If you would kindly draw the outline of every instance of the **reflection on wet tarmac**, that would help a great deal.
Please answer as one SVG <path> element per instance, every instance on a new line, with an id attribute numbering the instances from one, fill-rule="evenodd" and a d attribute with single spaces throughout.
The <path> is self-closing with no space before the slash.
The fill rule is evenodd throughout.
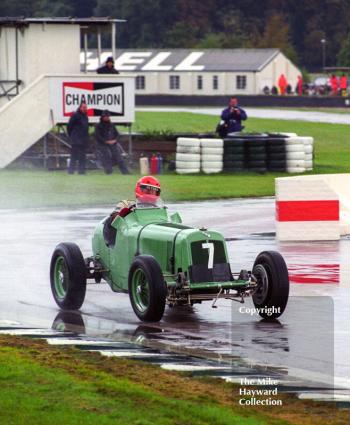
<path id="1" fill-rule="evenodd" d="M 309 284 L 340 284 L 340 264 L 312 264 L 308 265 L 302 264 L 289 264 L 288 268 L 290 280 L 292 283 Z"/>

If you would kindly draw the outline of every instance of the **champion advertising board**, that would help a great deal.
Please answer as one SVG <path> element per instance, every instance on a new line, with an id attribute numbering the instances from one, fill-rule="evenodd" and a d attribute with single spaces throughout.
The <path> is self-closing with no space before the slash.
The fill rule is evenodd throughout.
<path id="1" fill-rule="evenodd" d="M 135 96 L 134 77 L 111 77 L 88 76 L 84 77 L 54 77 L 50 78 L 50 101 L 55 123 L 67 123 L 71 115 L 78 109 L 79 105 L 83 102 L 87 103 L 89 120 L 92 124 L 99 121 L 102 111 L 106 109 L 110 111 L 112 121 L 116 123 L 130 123 L 134 122 Z"/>

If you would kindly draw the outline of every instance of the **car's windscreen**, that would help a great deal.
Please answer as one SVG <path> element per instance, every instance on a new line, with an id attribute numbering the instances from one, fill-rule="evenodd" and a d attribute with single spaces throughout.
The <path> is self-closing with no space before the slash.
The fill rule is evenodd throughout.
<path id="1" fill-rule="evenodd" d="M 159 208 L 163 208 L 164 207 L 164 203 L 162 199 L 159 197 L 154 198 L 156 199 L 148 199 L 136 200 L 136 208 L 139 209 Z"/>

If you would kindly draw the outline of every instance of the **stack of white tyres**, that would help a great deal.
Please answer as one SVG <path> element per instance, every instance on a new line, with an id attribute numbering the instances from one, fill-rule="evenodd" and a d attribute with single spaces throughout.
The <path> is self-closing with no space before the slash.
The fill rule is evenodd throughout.
<path id="1" fill-rule="evenodd" d="M 286 140 L 286 146 L 287 172 L 294 173 L 299 173 L 313 169 L 313 137 L 298 137 L 288 137 Z"/>
<path id="2" fill-rule="evenodd" d="M 196 138 L 181 138 L 181 137 L 177 139 L 176 156 L 176 172 L 179 174 L 185 174 L 200 173 L 201 155 L 200 139 Z"/>
<path id="3" fill-rule="evenodd" d="M 313 170 L 313 159 L 314 153 L 313 149 L 314 139 L 311 137 L 302 137 L 304 145 L 305 157 L 305 165 L 306 171 L 310 171 Z"/>
<path id="4" fill-rule="evenodd" d="M 202 164 L 201 162 L 203 172 L 207 174 L 218 173 L 222 172 L 223 168 L 223 163 L 224 143 L 222 139 L 207 139 L 203 138 L 201 141 L 201 158 Z"/>

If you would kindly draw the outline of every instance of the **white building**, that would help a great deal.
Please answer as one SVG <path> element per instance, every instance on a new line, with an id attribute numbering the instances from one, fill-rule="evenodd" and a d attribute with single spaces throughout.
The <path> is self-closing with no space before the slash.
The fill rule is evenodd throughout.
<path id="1" fill-rule="evenodd" d="M 279 77 L 283 72 L 290 86 L 294 89 L 301 71 L 278 49 L 148 49 L 138 50 L 116 50 L 115 67 L 121 72 L 131 72 L 136 74 L 136 94 L 159 94 L 192 95 L 251 95 L 262 94 L 263 88 L 277 86 Z M 89 50 L 87 54 L 87 70 L 92 72 L 96 70 L 100 62 L 112 55 L 112 51 L 104 51 L 101 57 L 98 57 L 97 51 Z M 83 54 L 81 54 L 81 63 L 83 60 Z"/>

